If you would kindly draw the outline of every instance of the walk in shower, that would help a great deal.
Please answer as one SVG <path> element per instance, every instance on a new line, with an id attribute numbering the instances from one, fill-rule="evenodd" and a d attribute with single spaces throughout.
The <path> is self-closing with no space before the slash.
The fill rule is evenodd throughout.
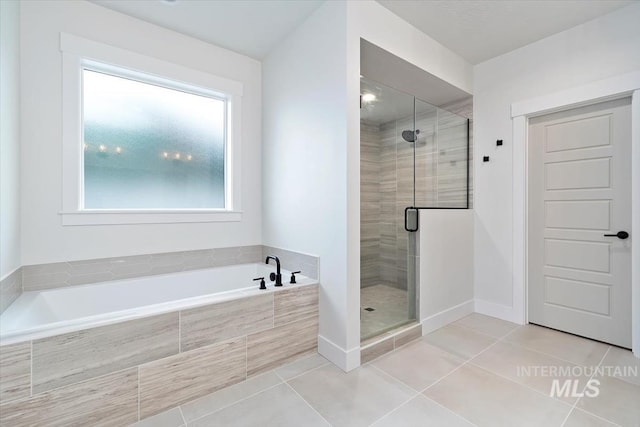
<path id="1" fill-rule="evenodd" d="M 363 76 L 361 80 L 361 321 L 361 341 L 418 320 L 419 297 L 417 271 L 419 263 L 417 233 L 406 231 L 405 212 L 407 208 L 427 209 L 434 208 L 467 209 L 470 203 L 469 118 L 428 103 Z M 466 101 L 454 105 L 456 111 L 471 103 Z"/>

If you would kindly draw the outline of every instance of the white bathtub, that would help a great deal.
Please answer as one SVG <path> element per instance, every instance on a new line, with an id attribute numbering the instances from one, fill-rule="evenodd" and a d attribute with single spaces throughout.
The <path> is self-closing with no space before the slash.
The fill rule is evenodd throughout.
<path id="1" fill-rule="evenodd" d="M 296 275 L 297 285 L 289 285 L 290 271 L 282 270 L 283 288 L 274 287 L 268 276 L 275 271 L 275 266 L 262 264 L 243 264 L 231 266 L 190 271 L 54 289 L 41 291 L 25 292 L 0 315 L 0 346 L 118 322 L 223 301 L 316 283 L 317 281 L 302 275 Z M 268 290 L 259 290 L 259 282 L 252 280 L 257 277 L 265 277 Z"/>

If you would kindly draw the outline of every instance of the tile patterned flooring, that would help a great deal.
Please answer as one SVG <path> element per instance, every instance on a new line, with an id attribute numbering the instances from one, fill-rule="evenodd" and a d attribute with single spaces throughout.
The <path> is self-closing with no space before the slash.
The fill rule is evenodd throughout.
<path id="1" fill-rule="evenodd" d="M 385 331 L 400 326 L 408 322 L 408 308 L 407 291 L 385 284 L 378 284 L 361 288 L 361 339 L 363 340 L 378 334 L 382 331 Z M 374 308 L 374 311 L 368 311 L 364 308 Z"/>
<path id="2" fill-rule="evenodd" d="M 600 394 L 595 397 L 550 397 L 552 377 L 540 375 L 518 375 L 526 367 L 567 368 L 578 382 L 578 391 L 583 390 L 592 373 L 579 367 L 621 367 L 629 371 L 640 371 L 640 362 L 629 351 L 533 325 L 520 326 L 478 314 L 472 314 L 348 373 L 342 372 L 317 354 L 224 389 L 138 423 L 135 427 L 224 426 L 294 427 L 305 426 L 475 426 L 640 426 L 640 378 L 621 369 L 609 376 L 598 376 Z"/>

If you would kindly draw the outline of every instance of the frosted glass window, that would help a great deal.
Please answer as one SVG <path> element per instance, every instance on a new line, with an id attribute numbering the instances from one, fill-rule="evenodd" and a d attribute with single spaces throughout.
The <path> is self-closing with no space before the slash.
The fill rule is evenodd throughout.
<path id="1" fill-rule="evenodd" d="M 156 85 L 92 70 L 83 69 L 84 194 L 84 209 L 225 209 L 225 174 L 226 100 Z"/>

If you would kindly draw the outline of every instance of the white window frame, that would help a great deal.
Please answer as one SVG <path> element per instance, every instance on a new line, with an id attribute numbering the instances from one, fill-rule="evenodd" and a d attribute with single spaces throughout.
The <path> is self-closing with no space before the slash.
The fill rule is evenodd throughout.
<path id="1" fill-rule="evenodd" d="M 62 53 L 62 144 L 63 148 L 62 165 L 62 225 L 83 225 L 136 224 L 202 222 L 229 222 L 242 220 L 241 199 L 241 103 L 243 87 L 241 83 L 123 49 L 85 39 L 71 34 L 60 33 L 60 49 Z M 174 88 L 181 87 L 192 93 L 209 94 L 218 98 L 224 98 L 227 103 L 227 138 L 225 148 L 225 209 L 83 209 L 83 161 L 82 76 L 84 68 L 109 72 L 109 68 L 116 70 L 112 75 L 121 76 L 128 74 L 135 78 L 136 73 L 145 75 L 143 81 L 155 81 L 165 87 Z"/>

